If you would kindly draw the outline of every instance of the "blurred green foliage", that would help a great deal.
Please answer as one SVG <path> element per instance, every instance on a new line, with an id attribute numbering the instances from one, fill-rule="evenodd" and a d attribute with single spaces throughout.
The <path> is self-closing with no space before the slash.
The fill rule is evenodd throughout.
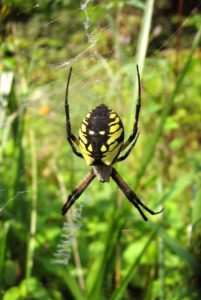
<path id="1" fill-rule="evenodd" d="M 134 117 L 135 95 L 133 87 L 136 79 L 135 54 L 140 45 L 139 36 L 142 32 L 142 21 L 150 1 L 126 0 L 122 1 L 112 0 L 82 2 L 62 0 L 28 1 L 11 0 L 1 2 L 0 7 L 0 111 L 0 297 L 5 300 L 30 299 L 85 299 L 89 300 L 104 299 L 147 299 L 201 299 L 199 287 L 201 254 L 200 235 L 201 168 L 200 135 L 201 129 L 200 32 L 201 25 L 200 8 L 192 0 L 185 4 L 180 1 L 157 1 L 154 5 L 151 30 L 144 43 L 149 42 L 146 59 L 142 58 L 144 66 L 142 77 L 142 107 L 140 117 L 140 137 L 135 148 L 127 160 L 116 167 L 125 179 L 150 208 L 164 207 L 163 213 L 144 223 L 138 213 L 122 195 L 113 182 L 103 185 L 95 180 L 65 219 L 60 215 L 61 207 L 67 196 L 88 170 L 86 164 L 75 157 L 66 141 L 65 132 L 64 99 L 66 79 L 70 64 L 74 67 L 70 90 L 70 107 L 73 130 L 76 134 L 82 119 L 89 110 L 103 102 L 119 113 L 123 120 L 127 137 Z"/>

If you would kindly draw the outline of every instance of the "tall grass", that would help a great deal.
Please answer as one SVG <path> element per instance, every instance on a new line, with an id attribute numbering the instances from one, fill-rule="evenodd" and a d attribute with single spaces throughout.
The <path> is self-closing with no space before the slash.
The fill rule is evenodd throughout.
<path id="1" fill-rule="evenodd" d="M 31 167 L 32 173 L 31 171 L 32 185 L 32 189 L 31 206 L 30 219 L 30 223 L 28 239 L 27 248 L 26 269 L 26 279 L 29 279 L 31 276 L 34 260 L 35 236 L 36 234 L 37 210 L 37 206 L 38 188 L 37 164 L 36 146 L 35 133 L 31 129 L 30 134 L 30 138 L 31 158 Z"/>
<path id="2" fill-rule="evenodd" d="M 1 229 L 0 234 L 0 242 L 1 240 L 0 247 L 0 298 L 2 295 L 3 290 L 4 286 L 4 282 L 5 268 L 6 249 L 7 237 L 10 225 L 10 222 L 8 221 L 4 223 L 3 224 L 0 220 Z"/>
<path id="3" fill-rule="evenodd" d="M 192 44 L 191 50 L 188 57 L 186 62 L 178 77 L 177 81 L 176 81 L 174 89 L 170 98 L 165 104 L 159 123 L 158 127 L 155 133 L 151 138 L 150 143 L 149 141 L 149 146 L 143 156 L 143 160 L 139 170 L 135 178 L 134 187 L 135 188 L 137 187 L 139 183 L 145 172 L 145 171 L 151 160 L 154 156 L 154 152 L 157 144 L 162 134 L 164 126 L 168 116 L 169 115 L 174 104 L 174 101 L 180 90 L 182 86 L 182 84 L 184 80 L 187 75 L 187 73 L 192 62 L 193 56 L 195 52 L 199 45 L 200 41 L 201 34 L 201 30 L 200 28 L 195 36 L 194 40 Z"/>
<path id="4" fill-rule="evenodd" d="M 154 4 L 154 0 L 146 0 L 142 19 L 141 24 L 141 29 L 140 29 L 137 47 L 135 60 L 137 61 L 134 63 L 138 64 L 139 68 L 139 72 L 142 78 L 142 75 L 146 56 L 148 47 L 150 33 Z M 133 80 L 133 93 L 131 105 L 131 112 L 135 111 L 136 100 L 138 95 L 138 84 L 137 80 Z M 132 114 L 130 114 L 130 117 L 129 124 L 133 124 L 133 120 L 131 118 Z M 136 70 L 135 66 L 133 70 Z"/>
<path id="5" fill-rule="evenodd" d="M 3 116 L 1 126 L 0 162 L 1 163 L 0 174 L 0 190 L 1 194 L 0 205 L 0 217 L 2 225 L 1 229 L 0 238 L 1 257 L 0 262 L 0 272 L 1 284 L 4 283 L 1 287 L 1 294 L 7 283 L 7 274 L 11 272 L 14 277 L 13 267 L 15 269 L 14 265 L 8 257 L 13 255 L 16 249 L 19 250 L 15 247 L 9 247 L 10 239 L 14 245 L 17 240 L 22 238 L 22 232 L 18 231 L 14 233 L 16 224 L 24 224 L 26 229 L 26 220 L 27 218 L 25 198 L 26 186 L 24 174 L 25 167 L 24 162 L 24 155 L 23 142 L 24 130 L 25 110 L 17 97 L 14 80 L 12 80 L 8 93 L 4 99 L 5 103 Z M 9 162 L 9 155 L 11 155 L 13 160 Z M 8 265 L 4 263 L 8 261 Z M 13 79 L 15 76 L 13 72 Z M 9 84 L 7 81 L 5 85 Z"/>
<path id="6" fill-rule="evenodd" d="M 86 299 L 100 300 L 104 297 L 103 280 L 106 276 L 106 271 L 113 261 L 112 257 L 115 253 L 116 244 L 122 228 L 126 221 L 124 213 L 121 214 L 114 212 L 113 217 L 108 225 L 108 231 L 107 236 L 105 239 L 105 245 L 101 256 L 96 259 L 96 267 L 94 267 L 93 272 L 94 276 L 90 276 L 91 280 L 89 281 Z M 136 179 L 133 187 L 136 188 L 144 174 L 146 169 L 154 155 L 154 151 L 163 131 L 164 126 L 168 116 L 170 113 L 174 103 L 174 101 L 180 90 L 183 82 L 186 77 L 193 58 L 193 56 L 199 44 L 201 31 L 200 29 L 196 35 L 193 42 L 192 47 L 186 62 L 175 84 L 175 87 L 170 98 L 166 103 L 162 113 L 156 133 L 152 137 L 152 141 L 145 153 L 143 161 L 139 171 L 136 176 Z M 185 249 L 173 239 L 166 235 L 162 229 L 162 227 L 150 224 L 148 226 L 153 232 L 138 257 L 130 268 L 120 283 L 119 287 L 114 291 L 109 299 L 113 300 L 122 299 L 124 292 L 130 281 L 136 268 L 137 268 L 142 258 L 145 254 L 150 244 L 154 239 L 156 232 L 169 248 L 184 260 L 192 269 L 197 274 L 199 267 L 196 261 L 189 251 Z M 141 35 L 145 35 L 146 37 L 140 39 L 140 43 L 146 43 L 148 38 L 148 30 L 143 29 Z M 149 1 L 147 2 L 149 13 L 145 15 L 151 19 L 151 11 L 153 7 Z M 141 63 L 143 63 L 145 58 L 145 52 L 141 59 Z M 150 27 L 150 20 L 147 21 Z M 191 179 L 189 175 L 189 179 L 191 183 Z M 166 201 L 168 200 L 168 194 Z"/>

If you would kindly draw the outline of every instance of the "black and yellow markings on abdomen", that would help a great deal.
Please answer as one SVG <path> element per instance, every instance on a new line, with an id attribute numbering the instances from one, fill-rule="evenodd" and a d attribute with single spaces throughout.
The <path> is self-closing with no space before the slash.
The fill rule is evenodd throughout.
<path id="1" fill-rule="evenodd" d="M 79 132 L 79 142 L 80 150 L 88 165 L 92 165 L 94 161 L 94 157 L 93 159 L 92 154 L 93 149 L 92 144 L 90 144 L 87 137 L 88 135 L 88 120 L 90 117 L 90 113 L 88 113 L 86 117 L 84 119 L 81 125 Z"/>
<path id="2" fill-rule="evenodd" d="M 123 144 L 124 136 L 124 130 L 123 125 L 118 115 L 112 110 L 110 110 L 110 112 L 109 119 L 110 117 L 109 124 L 109 132 L 107 138 L 107 145 L 108 149 L 106 153 L 102 159 L 102 162 L 107 165 L 111 165 L 119 153 L 120 150 Z"/>
<path id="3" fill-rule="evenodd" d="M 111 109 L 102 104 L 103 105 L 98 106 L 88 114 L 84 119 L 79 130 L 79 134 L 80 150 L 84 157 L 88 165 L 99 164 L 111 165 L 119 153 L 123 143 L 124 136 L 124 132 L 123 125 L 118 115 Z"/>

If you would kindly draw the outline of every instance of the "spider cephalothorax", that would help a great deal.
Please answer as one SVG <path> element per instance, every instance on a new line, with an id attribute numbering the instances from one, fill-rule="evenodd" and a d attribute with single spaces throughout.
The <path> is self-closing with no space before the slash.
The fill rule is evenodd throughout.
<path id="1" fill-rule="evenodd" d="M 65 204 L 62 209 L 62 214 L 65 214 L 91 182 L 96 176 L 100 182 L 108 182 L 111 177 L 117 184 L 131 203 L 136 207 L 145 221 L 148 220 L 141 208 L 143 208 L 152 215 L 156 214 L 161 212 L 154 212 L 144 205 L 135 194 L 128 186 L 114 168 L 112 164 L 126 159 L 135 145 L 139 135 L 138 130 L 138 124 L 141 102 L 141 94 L 139 70 L 137 65 L 138 85 L 139 96 L 136 108 L 135 121 L 132 133 L 124 144 L 124 128 L 121 120 L 117 113 L 103 104 L 98 106 L 86 115 L 81 124 L 79 132 L 79 138 L 76 138 L 74 134 L 72 134 L 70 121 L 68 99 L 68 91 L 72 68 L 70 70 L 67 83 L 65 103 L 67 139 L 69 142 L 74 153 L 78 156 L 85 159 L 85 160 L 88 165 L 92 165 L 92 170 L 82 180 L 69 196 Z M 120 156 L 121 152 L 128 147 L 129 147 L 125 154 Z M 79 146 L 80 152 L 78 152 L 75 146 Z"/>

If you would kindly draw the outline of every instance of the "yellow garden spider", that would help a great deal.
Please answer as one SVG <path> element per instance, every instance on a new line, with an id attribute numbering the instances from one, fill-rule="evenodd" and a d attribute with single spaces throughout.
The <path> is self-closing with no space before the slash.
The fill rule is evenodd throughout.
<path id="1" fill-rule="evenodd" d="M 72 67 L 70 70 L 67 81 L 65 103 L 66 127 L 67 139 L 74 153 L 79 157 L 85 159 L 87 165 L 92 165 L 92 169 L 81 181 L 68 197 L 66 202 L 62 209 L 62 215 L 66 214 L 69 209 L 89 185 L 96 176 L 100 182 L 109 182 L 110 177 L 114 180 L 127 198 L 137 209 L 146 222 L 147 218 L 141 208 L 145 209 L 149 213 L 153 215 L 160 213 L 162 211 L 155 212 L 144 205 L 121 177 L 112 165 L 125 159 L 126 159 L 135 145 L 139 136 L 138 128 L 138 124 L 141 102 L 141 88 L 139 70 L 137 65 L 138 89 L 138 101 L 136 106 L 135 121 L 132 133 L 124 144 L 124 128 L 121 119 L 114 111 L 103 104 L 98 106 L 86 115 L 81 124 L 79 132 L 79 139 L 72 133 L 70 120 L 68 98 L 69 85 L 72 71 Z M 128 147 L 127 152 L 120 157 L 120 153 Z M 80 152 L 77 151 L 76 144 L 79 148 Z"/>

